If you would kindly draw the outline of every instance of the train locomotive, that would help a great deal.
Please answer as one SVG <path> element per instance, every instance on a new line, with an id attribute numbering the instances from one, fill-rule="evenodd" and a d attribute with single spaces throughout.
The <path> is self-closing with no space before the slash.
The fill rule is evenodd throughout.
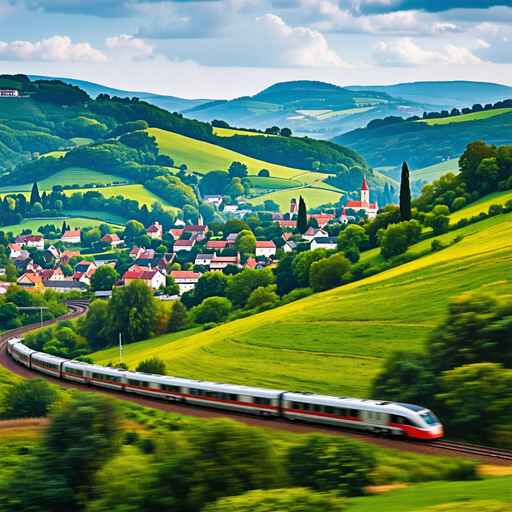
<path id="1" fill-rule="evenodd" d="M 306 392 L 278 390 L 157 375 L 95 365 L 62 358 L 32 350 L 24 345 L 21 338 L 14 338 L 7 341 L 7 352 L 17 362 L 33 370 L 49 374 L 58 378 L 110 389 L 199 406 L 209 407 L 272 418 L 283 418 L 294 421 L 302 421 L 334 427 L 350 428 L 369 431 L 376 434 L 399 436 L 404 436 L 415 439 L 428 440 L 443 437 L 443 427 L 432 411 L 420 406 L 386 401 L 322 395 Z"/>

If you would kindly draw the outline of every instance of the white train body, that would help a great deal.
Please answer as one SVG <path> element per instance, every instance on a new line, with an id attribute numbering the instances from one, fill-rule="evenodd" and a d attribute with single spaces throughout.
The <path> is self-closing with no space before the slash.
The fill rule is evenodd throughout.
<path id="1" fill-rule="evenodd" d="M 280 417 L 296 421 L 303 421 L 335 427 L 352 428 L 393 435 L 402 435 L 419 439 L 435 439 L 443 436 L 443 427 L 431 411 L 415 405 L 348 397 L 340 397 L 303 392 L 295 392 L 197 380 L 149 374 L 108 367 L 104 367 L 61 358 L 32 350 L 22 344 L 21 339 L 8 340 L 7 351 L 14 360 L 32 369 L 64 379 L 134 394 L 195 405 L 269 417 Z"/>

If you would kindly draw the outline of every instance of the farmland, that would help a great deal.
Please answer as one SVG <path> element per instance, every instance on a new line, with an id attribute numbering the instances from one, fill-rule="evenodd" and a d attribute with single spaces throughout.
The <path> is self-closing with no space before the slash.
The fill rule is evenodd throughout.
<path id="1" fill-rule="evenodd" d="M 2 228 L 6 233 L 12 232 L 14 237 L 21 233 L 26 229 L 31 229 L 33 233 L 37 233 L 38 228 L 47 224 L 53 224 L 60 229 L 63 219 L 61 218 L 49 218 L 47 219 L 23 220 L 20 224 L 9 226 Z M 98 219 L 89 219 L 81 217 L 72 217 L 65 220 L 67 224 L 74 228 L 79 228 L 90 227 L 95 228 L 99 226 L 100 224 L 109 223 Z M 114 229 L 119 229 L 119 225 L 111 224 Z"/>
<path id="2" fill-rule="evenodd" d="M 424 122 L 430 125 L 447 124 L 455 122 L 464 122 L 468 121 L 486 119 L 499 115 L 511 112 L 512 108 L 503 108 L 490 110 L 450 117 L 435 119 L 418 120 L 417 122 Z"/>
<path id="3" fill-rule="evenodd" d="M 225 137 L 230 137 L 235 135 L 250 136 L 271 136 L 273 135 L 254 132 L 225 128 L 213 127 L 213 133 L 218 136 Z"/>
<path id="4" fill-rule="evenodd" d="M 290 180 L 281 178 L 263 177 L 251 177 L 250 179 L 252 183 L 255 188 L 268 189 L 286 189 L 301 186 L 302 184 L 301 182 L 294 180 Z"/>
<path id="5" fill-rule="evenodd" d="M 425 167 L 421 169 L 410 171 L 410 181 L 420 180 L 424 180 L 430 183 L 439 178 L 443 175 L 450 172 L 457 174 L 459 173 L 458 158 L 454 158 L 431 166 Z"/>
<path id="6" fill-rule="evenodd" d="M 485 196 L 457 211 L 450 215 L 450 222 L 453 224 L 464 218 L 468 219 L 482 212 L 487 213 L 491 204 L 498 204 L 503 205 L 512 199 L 512 191 L 505 191 L 495 192 Z"/>
<path id="7" fill-rule="evenodd" d="M 222 170 L 227 171 L 232 162 L 239 161 L 248 166 L 249 175 L 257 175 L 261 169 L 267 169 L 272 177 L 291 179 L 298 175 L 307 173 L 306 171 L 273 164 L 252 158 L 218 146 L 155 128 L 151 128 L 147 130 L 149 134 L 156 137 L 161 153 L 169 156 L 174 160 L 176 167 L 186 163 L 189 170 L 202 174 L 215 170 Z"/>
<path id="8" fill-rule="evenodd" d="M 331 202 L 336 203 L 338 202 L 342 194 L 332 190 L 307 187 L 305 188 L 297 188 L 273 192 L 255 198 L 251 198 L 251 203 L 255 205 L 263 204 L 265 200 L 271 200 L 280 205 L 281 211 L 286 212 L 292 198 L 298 199 L 299 195 L 303 197 L 308 207 L 309 208 L 314 207 Z"/>
<path id="9" fill-rule="evenodd" d="M 512 213 L 492 218 L 477 224 L 478 228 L 458 243 L 440 251 L 358 282 L 307 298 L 289 305 L 185 337 L 185 332 L 138 343 L 125 361 L 132 366 L 142 359 L 149 345 L 167 339 L 167 344 L 159 345 L 159 354 L 165 357 L 172 375 L 285 389 L 298 389 L 340 395 L 364 396 L 369 393 L 370 383 L 381 367 L 384 357 L 397 347 L 420 350 L 423 341 L 443 319 L 449 300 L 462 293 L 483 289 L 498 295 L 509 292 L 510 284 Z M 116 349 L 92 355 L 96 362 L 106 363 L 113 357 Z M 457 231 L 450 234 L 452 240 L 458 235 Z"/>

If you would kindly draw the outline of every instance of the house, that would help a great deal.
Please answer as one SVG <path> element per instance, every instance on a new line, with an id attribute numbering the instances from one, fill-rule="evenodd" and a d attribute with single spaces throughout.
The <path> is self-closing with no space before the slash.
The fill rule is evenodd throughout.
<path id="1" fill-rule="evenodd" d="M 26 239 L 25 245 L 26 245 L 30 247 L 35 247 L 40 251 L 44 250 L 44 237 L 42 236 L 37 236 L 30 235 L 26 237 Z"/>
<path id="2" fill-rule="evenodd" d="M 15 97 L 19 96 L 19 94 L 17 90 L 0 90 L 0 97 Z"/>
<path id="3" fill-rule="evenodd" d="M 335 214 L 325 214 L 322 212 L 319 214 L 315 214 L 307 215 L 308 220 L 311 219 L 315 219 L 317 222 L 319 227 L 323 227 L 328 224 L 329 221 L 334 219 L 335 218 Z"/>
<path id="4" fill-rule="evenodd" d="M 349 201 L 345 206 L 345 208 L 350 209 L 357 211 L 363 210 L 370 219 L 374 219 L 376 216 L 378 211 L 378 207 L 377 200 L 374 204 L 370 204 L 369 195 L 369 189 L 366 183 L 365 176 L 361 190 L 361 201 Z"/>
<path id="5" fill-rule="evenodd" d="M 131 249 L 129 253 L 129 256 L 134 259 L 138 259 L 141 255 L 146 253 L 146 252 L 145 248 L 142 248 L 136 247 L 132 249 Z"/>
<path id="6" fill-rule="evenodd" d="M 136 260 L 136 264 L 141 271 L 148 271 L 156 269 L 160 270 L 164 274 L 166 274 L 167 267 L 169 262 L 173 262 L 172 261 L 176 255 L 172 253 L 156 253 L 152 255 L 142 255 L 142 257 Z"/>
<path id="7" fill-rule="evenodd" d="M 165 287 L 166 283 L 166 278 L 159 270 L 155 269 L 153 270 L 143 271 L 138 279 L 142 281 L 151 288 L 157 291 L 161 286 Z"/>
<path id="8" fill-rule="evenodd" d="M 17 270 L 21 270 L 25 272 L 30 269 L 32 269 L 33 261 L 30 257 L 19 257 L 14 260 L 14 265 Z"/>
<path id="9" fill-rule="evenodd" d="M 283 232 L 282 236 L 285 241 L 288 241 L 293 235 L 293 233 L 291 232 L 285 232 L 287 231 Z"/>
<path id="10" fill-rule="evenodd" d="M 182 229 L 172 229 L 172 227 L 169 231 L 174 240 L 178 240 L 182 235 L 184 230 Z"/>
<path id="11" fill-rule="evenodd" d="M 123 280 L 125 285 L 129 285 L 133 280 L 138 280 L 141 275 L 144 272 L 135 270 L 131 271 L 130 270 L 124 273 L 122 280 Z"/>
<path id="12" fill-rule="evenodd" d="M 72 258 L 76 256 L 80 257 L 81 255 L 79 251 L 65 251 L 67 252 L 63 253 L 60 259 L 59 263 L 63 265 L 68 265 L 71 259 Z"/>
<path id="13" fill-rule="evenodd" d="M 154 223 L 154 224 L 147 228 L 147 234 L 150 238 L 155 239 L 161 239 L 163 234 L 162 226 L 157 222 Z"/>
<path id="14" fill-rule="evenodd" d="M 76 264 L 74 268 L 75 272 L 79 272 L 86 273 L 97 268 L 95 264 L 91 262 L 86 260 L 83 260 Z"/>
<path id="15" fill-rule="evenodd" d="M 355 221 L 357 219 L 353 216 L 347 216 L 345 211 L 345 207 L 343 205 L 342 211 L 340 217 L 340 223 L 345 224 L 349 224 L 347 223 L 351 220 Z"/>
<path id="16" fill-rule="evenodd" d="M 186 224 L 183 220 L 179 219 L 176 219 L 175 221 L 175 225 L 178 226 L 185 226 Z"/>
<path id="17" fill-rule="evenodd" d="M 244 268 L 251 268 L 255 269 L 257 267 L 258 263 L 255 258 L 249 257 L 244 265 Z"/>
<path id="18" fill-rule="evenodd" d="M 59 267 L 58 267 L 54 269 L 43 270 L 40 275 L 41 275 L 44 280 L 52 280 L 56 281 L 57 280 L 61 281 L 65 280 L 65 276 L 61 268 Z"/>
<path id="19" fill-rule="evenodd" d="M 199 265 L 210 266 L 212 258 L 213 258 L 214 254 L 197 254 L 196 257 L 195 261 L 195 265 Z"/>
<path id="20" fill-rule="evenodd" d="M 331 249 L 337 249 L 337 237 L 316 237 L 318 238 L 313 238 L 310 245 L 310 250 L 314 250 L 318 248 Z"/>
<path id="21" fill-rule="evenodd" d="M 219 251 L 226 248 L 230 246 L 230 245 L 228 241 L 218 240 L 209 240 L 206 244 L 206 248 L 208 249 L 212 249 L 218 251 Z"/>
<path id="22" fill-rule="evenodd" d="M 231 248 L 232 247 L 233 247 L 235 243 L 237 237 L 239 233 L 232 233 L 227 236 L 226 240 Z"/>
<path id="23" fill-rule="evenodd" d="M 86 274 L 88 273 L 79 272 L 75 272 L 72 276 L 72 280 L 75 281 L 81 282 L 82 283 L 91 285 L 90 284 L 90 277 Z"/>
<path id="24" fill-rule="evenodd" d="M 256 256 L 265 256 L 269 257 L 273 255 L 275 255 L 276 250 L 276 246 L 274 242 L 272 241 L 257 241 L 256 243 L 256 247 L 255 252 Z"/>
<path id="25" fill-rule="evenodd" d="M 181 251 L 191 251 L 192 248 L 195 244 L 195 240 L 177 240 L 174 244 L 173 251 L 174 249 L 174 253 Z"/>
<path id="26" fill-rule="evenodd" d="M 279 221 L 285 220 L 284 216 L 286 215 L 282 213 L 273 213 L 272 216 L 272 221 Z"/>
<path id="27" fill-rule="evenodd" d="M 298 212 L 298 203 L 297 203 L 295 198 L 294 197 L 291 201 L 290 208 L 290 215 L 297 214 Z"/>
<path id="28" fill-rule="evenodd" d="M 68 230 L 62 235 L 61 240 L 64 243 L 69 243 L 73 244 L 76 243 L 80 243 L 81 239 L 80 234 L 80 229 L 76 230 Z"/>
<path id="29" fill-rule="evenodd" d="M 196 273 L 192 271 L 183 271 L 171 271 L 170 275 L 174 279 L 175 283 L 179 285 L 181 295 L 186 291 L 192 290 L 195 286 L 202 275 L 201 273 Z"/>
<path id="30" fill-rule="evenodd" d="M 19 257 L 21 254 L 22 249 L 20 245 L 16 243 L 11 243 L 8 245 L 8 249 L 10 252 L 10 258 L 14 259 L 15 258 Z"/>
<path id="31" fill-rule="evenodd" d="M 193 235 L 192 236 L 196 235 L 197 240 L 202 240 L 205 236 L 205 235 L 209 230 L 208 226 L 200 224 L 198 225 L 188 225 L 183 228 L 184 233 L 185 232 L 189 232 Z"/>
<path id="32" fill-rule="evenodd" d="M 292 229 L 297 227 L 297 221 L 291 220 L 279 220 L 277 221 L 276 221 L 279 226 L 285 228 L 292 228 Z"/>
<path id="33" fill-rule="evenodd" d="M 236 265 L 237 267 L 241 267 L 240 262 L 240 255 L 238 252 L 236 256 L 219 256 L 215 254 L 211 261 L 210 266 L 210 271 L 221 271 L 229 265 Z"/>
<path id="34" fill-rule="evenodd" d="M 236 212 L 238 208 L 238 205 L 225 205 L 224 208 L 224 212 Z"/>
<path id="35" fill-rule="evenodd" d="M 25 273 L 18 279 L 16 284 L 21 287 L 25 288 L 29 288 L 33 289 L 40 290 L 44 288 L 43 281 L 42 277 L 40 275 L 33 273 Z"/>
<path id="36" fill-rule="evenodd" d="M 303 235 L 303 239 L 311 242 L 313 238 L 318 237 L 324 237 L 329 236 L 327 232 L 319 228 L 314 228 L 310 227 Z"/>
<path id="37" fill-rule="evenodd" d="M 290 252 L 296 249 L 298 245 L 298 242 L 294 240 L 288 240 L 282 247 L 285 253 Z"/>
<path id="38" fill-rule="evenodd" d="M 222 196 L 220 195 L 206 195 L 204 196 L 203 197 L 203 201 L 207 203 L 212 204 L 216 206 L 218 206 L 221 204 L 222 200 Z"/>
<path id="39" fill-rule="evenodd" d="M 103 242 L 109 242 L 112 247 L 114 247 L 124 242 L 120 239 L 117 234 L 107 234 L 101 238 L 102 243 Z"/>
<path id="40" fill-rule="evenodd" d="M 69 280 L 61 281 L 43 280 L 43 284 L 45 288 L 49 288 L 54 290 L 60 293 L 67 293 L 74 290 L 77 290 L 82 292 L 85 291 L 85 286 L 83 282 L 75 281 L 67 281 Z"/>
<path id="41" fill-rule="evenodd" d="M 61 251 L 52 244 L 46 250 L 43 255 L 45 262 L 48 262 L 54 259 L 57 261 L 59 261 L 62 255 Z"/>

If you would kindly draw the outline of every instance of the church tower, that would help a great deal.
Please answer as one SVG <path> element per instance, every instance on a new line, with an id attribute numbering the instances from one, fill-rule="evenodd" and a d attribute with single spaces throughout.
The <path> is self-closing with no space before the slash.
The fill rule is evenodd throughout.
<path id="1" fill-rule="evenodd" d="M 361 190 L 361 202 L 369 204 L 369 189 L 366 183 L 366 180 L 364 176 L 363 184 Z"/>

